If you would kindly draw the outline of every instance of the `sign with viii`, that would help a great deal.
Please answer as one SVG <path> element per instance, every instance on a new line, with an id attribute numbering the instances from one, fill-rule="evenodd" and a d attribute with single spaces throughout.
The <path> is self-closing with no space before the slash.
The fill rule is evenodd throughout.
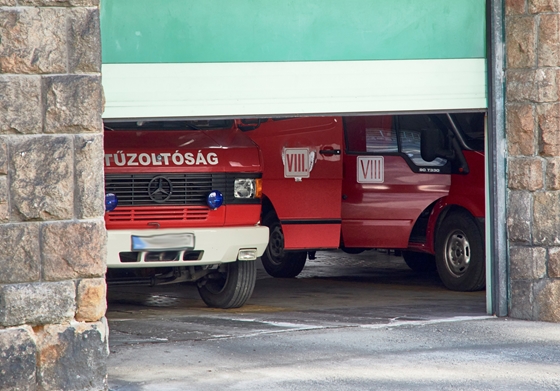
<path id="1" fill-rule="evenodd" d="M 382 156 L 357 156 L 357 183 L 384 183 L 384 160 Z"/>
<path id="2" fill-rule="evenodd" d="M 310 153 L 309 148 L 284 148 L 282 158 L 284 166 L 284 178 L 294 178 L 298 179 L 303 178 L 309 178 L 311 170 L 313 169 L 315 153 L 313 152 Z"/>

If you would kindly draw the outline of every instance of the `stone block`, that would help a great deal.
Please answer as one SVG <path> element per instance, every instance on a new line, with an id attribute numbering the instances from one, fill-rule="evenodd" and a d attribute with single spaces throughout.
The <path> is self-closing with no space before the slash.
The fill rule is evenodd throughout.
<path id="1" fill-rule="evenodd" d="M 540 16 L 540 19 L 538 31 L 538 66 L 545 67 L 549 66 L 552 67 L 560 66 L 560 14 L 545 14 Z"/>
<path id="2" fill-rule="evenodd" d="M 104 173 L 103 158 L 104 154 L 103 147 L 103 136 L 100 134 L 96 135 L 77 135 L 75 141 L 75 163 L 76 189 L 76 211 L 78 219 L 83 219 L 103 216 L 105 212 L 104 191 Z"/>
<path id="3" fill-rule="evenodd" d="M 538 93 L 537 101 L 543 103 L 557 102 L 559 100 L 558 87 L 558 81 L 560 80 L 559 73 L 558 69 L 548 68 L 538 68 L 535 72 L 535 78 L 536 86 Z"/>
<path id="4" fill-rule="evenodd" d="M 524 191 L 510 191 L 508 198 L 508 212 L 507 223 L 509 240 L 514 243 L 531 244 L 532 240 L 532 203 L 532 193 Z"/>
<path id="5" fill-rule="evenodd" d="M 537 152 L 536 141 L 536 131 L 535 110 L 533 105 L 529 104 L 516 104 L 506 106 L 506 118 L 507 124 L 506 129 L 507 133 L 508 149 L 510 156 L 523 155 L 533 155 Z"/>
<path id="6" fill-rule="evenodd" d="M 68 7 L 95 7 L 99 6 L 99 0 L 19 0 L 19 4 L 23 6 L 42 6 L 49 7 L 47 6 Z"/>
<path id="7" fill-rule="evenodd" d="M 516 15 L 525 14 L 526 12 L 526 0 L 505 0 L 505 14 L 509 16 L 510 15 Z"/>
<path id="8" fill-rule="evenodd" d="M 0 225 L 0 258 L 0 284 L 23 282 L 30 282 L 39 281 L 41 274 L 41 263 L 40 258 L 41 254 L 39 238 L 39 224 L 35 223 L 27 224 L 4 224 Z"/>
<path id="9" fill-rule="evenodd" d="M 509 103 L 538 102 L 538 89 L 535 87 L 537 82 L 536 70 L 518 69 L 514 69 L 506 71 L 506 98 Z"/>
<path id="10" fill-rule="evenodd" d="M 44 133 L 71 133 L 102 132 L 102 121 L 101 117 L 102 111 L 102 95 L 101 78 L 97 75 L 64 75 L 60 76 L 45 76 L 44 80 L 46 95 L 46 112 Z"/>
<path id="11" fill-rule="evenodd" d="M 92 323 L 81 323 L 73 322 L 67 325 L 49 325 L 38 331 L 37 336 L 38 357 L 37 374 L 38 383 L 42 390 L 46 391 L 65 390 L 106 390 L 108 386 L 106 372 L 108 352 L 106 340 L 107 336 L 106 324 L 102 322 Z"/>
<path id="12" fill-rule="evenodd" d="M 540 135 L 540 153 L 544 156 L 556 156 L 560 155 L 560 104 L 543 104 L 541 105 L 537 105 L 537 117 Z"/>
<path id="13" fill-rule="evenodd" d="M 18 328 L 0 329 L 0 390 L 35 391 L 36 377 L 36 363 L 37 347 L 33 335 L 33 330 L 28 326 Z"/>
<path id="14" fill-rule="evenodd" d="M 41 80 L 40 76 L 4 76 L 0 75 L 0 108 L 0 134 L 32 134 L 41 133 L 43 121 L 42 112 L 41 87 Z"/>
<path id="15" fill-rule="evenodd" d="M 543 159 L 536 157 L 534 158 L 512 158 L 508 160 L 508 187 L 513 190 L 525 190 L 534 191 L 543 188 L 544 181 L 543 180 L 544 173 L 543 164 Z"/>
<path id="16" fill-rule="evenodd" d="M 8 8 L 0 8 L 0 35 L 2 39 L 0 46 L 0 73 L 36 74 L 57 73 L 65 73 L 67 64 L 66 19 L 66 10 L 59 8 L 35 8 L 18 7 Z"/>
<path id="17" fill-rule="evenodd" d="M 516 246 L 510 248 L 510 276 L 511 280 L 532 280 L 546 277 L 547 271 L 546 266 L 547 252 L 545 248 L 535 247 L 514 247 Z"/>
<path id="18" fill-rule="evenodd" d="M 83 322 L 93 322 L 100 321 L 105 314 L 107 308 L 106 293 L 106 283 L 104 278 L 100 278 L 96 279 L 84 279 L 79 281 L 77 289 L 77 303 L 76 320 Z"/>
<path id="19" fill-rule="evenodd" d="M 8 183 L 6 175 L 0 175 L 0 223 L 5 223 L 9 222 L 9 217 L 10 213 L 9 212 Z"/>
<path id="20" fill-rule="evenodd" d="M 560 278 L 560 247 L 553 247 L 549 249 L 548 272 L 548 277 L 553 278 Z"/>
<path id="21" fill-rule="evenodd" d="M 74 283 L 71 281 L 64 281 L 60 282 L 47 282 L 5 285 L 0 285 L 0 325 L 6 327 L 24 325 L 22 324 L 35 325 L 40 325 L 58 323 L 69 321 L 74 318 L 76 290 Z"/>
<path id="22" fill-rule="evenodd" d="M 530 68 L 536 66 L 536 44 L 537 40 L 536 27 L 536 19 L 532 16 L 522 16 L 520 17 L 511 17 L 506 19 L 506 38 L 507 64 L 508 68 Z"/>
<path id="23" fill-rule="evenodd" d="M 560 280 L 543 279 L 534 284 L 534 320 L 553 322 L 560 322 Z"/>
<path id="24" fill-rule="evenodd" d="M 105 274 L 106 266 L 106 233 L 103 220 L 94 221 L 62 222 L 44 224 L 41 228 L 41 233 L 43 268 L 43 279 L 50 281 L 54 281 L 67 279 L 101 277 Z"/>
<path id="25" fill-rule="evenodd" d="M 560 157 L 551 158 L 547 159 L 546 174 L 546 190 L 560 190 Z"/>
<path id="26" fill-rule="evenodd" d="M 549 12 L 560 12 L 560 0 L 529 0 L 528 3 L 529 12 L 533 14 Z"/>
<path id="27" fill-rule="evenodd" d="M 74 202 L 73 153 L 73 142 L 69 136 L 41 136 L 37 137 L 23 137 L 13 138 L 9 150 L 10 201 L 11 211 L 11 216 L 14 221 L 45 220 L 59 220 L 72 218 L 74 213 Z"/>
<path id="28" fill-rule="evenodd" d="M 510 281 L 510 305 L 509 316 L 519 319 L 533 320 L 533 306 L 534 302 L 533 289 L 533 281 L 525 280 Z"/>
<path id="29" fill-rule="evenodd" d="M 101 72 L 101 44 L 100 29 L 99 10 L 96 8 L 72 8 L 69 14 L 69 29 L 68 33 L 69 49 L 69 68 L 70 73 Z"/>
<path id="30" fill-rule="evenodd" d="M 3 137 L 0 137 L 0 175 L 4 175 L 8 173 L 8 147 L 7 138 Z"/>
<path id="31" fill-rule="evenodd" d="M 554 246 L 560 245 L 560 193 L 556 192 L 539 192 L 534 194 L 533 228 L 533 243 L 541 245 Z"/>

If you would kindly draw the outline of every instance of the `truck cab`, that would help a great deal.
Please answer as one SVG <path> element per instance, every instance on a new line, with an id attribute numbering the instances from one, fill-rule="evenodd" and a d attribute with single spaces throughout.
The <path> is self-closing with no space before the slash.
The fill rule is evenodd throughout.
<path id="1" fill-rule="evenodd" d="M 251 296 L 256 280 L 255 260 L 262 255 L 268 241 L 268 228 L 260 224 L 262 184 L 262 158 L 258 147 L 229 120 L 199 121 L 138 121 L 104 122 L 105 158 L 106 226 L 108 233 L 107 284 L 140 284 L 151 285 L 184 282 L 195 282 L 203 302 L 212 307 L 229 308 L 242 306 Z"/>
<path id="2" fill-rule="evenodd" d="M 259 126 L 247 133 L 261 148 L 265 148 L 263 223 L 270 227 L 270 241 L 262 259 L 266 270 L 275 277 L 294 277 L 302 270 L 308 256 L 313 257 L 316 250 L 338 248 L 351 253 L 372 249 L 390 249 L 402 254 L 408 265 L 415 271 L 437 270 L 443 282 L 449 289 L 466 291 L 483 289 L 485 283 L 484 238 L 484 132 L 485 114 L 481 113 L 450 113 L 342 116 L 259 120 Z M 291 151 L 300 152 L 305 175 L 291 175 L 293 163 L 286 158 Z"/>

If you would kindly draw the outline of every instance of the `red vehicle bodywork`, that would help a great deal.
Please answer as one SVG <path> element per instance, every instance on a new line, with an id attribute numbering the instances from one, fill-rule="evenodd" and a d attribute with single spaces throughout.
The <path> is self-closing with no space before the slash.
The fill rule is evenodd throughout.
<path id="1" fill-rule="evenodd" d="M 243 134 L 233 128 L 227 131 L 220 130 L 206 131 L 166 131 L 164 136 L 156 130 L 130 131 L 122 130 L 105 132 L 105 174 L 162 173 L 198 173 L 236 172 L 251 173 L 261 173 L 261 156 L 254 143 Z M 156 220 L 160 229 L 190 227 L 243 226 L 257 224 L 260 218 L 261 203 L 245 205 L 227 205 L 212 211 L 207 205 L 194 205 L 120 206 L 104 215 L 107 229 L 140 228 L 151 228 Z M 179 150 L 184 164 L 173 164 L 173 156 Z M 150 156 L 149 164 L 141 164 L 139 157 L 143 152 Z M 188 165 L 184 163 L 186 154 L 191 154 L 194 163 Z M 154 159 L 158 155 L 164 155 L 161 161 Z M 137 154 L 136 158 L 127 164 L 132 158 L 131 154 Z M 197 156 L 202 156 L 197 165 Z M 216 164 L 212 159 L 218 158 Z M 122 164 L 123 156 L 126 163 Z"/>
<path id="2" fill-rule="evenodd" d="M 453 135 L 450 117 L 443 133 L 448 140 L 444 143 L 454 157 L 443 161 L 439 167 L 420 158 L 420 130 L 411 131 L 400 129 L 397 121 L 410 122 L 411 117 L 382 115 L 374 116 L 297 118 L 259 121 L 259 125 L 246 133 L 262 148 L 264 159 L 263 184 L 263 216 L 274 211 L 283 232 L 283 250 L 296 252 L 307 251 L 311 254 L 318 249 L 341 248 L 350 252 L 376 248 L 405 250 L 416 253 L 435 254 L 438 228 L 447 215 L 466 211 L 482 232 L 485 206 L 484 153 L 464 146 L 458 147 L 459 134 Z M 287 177 L 287 163 L 283 151 L 299 148 L 315 153 L 311 157 L 313 169 L 307 175 L 300 178 Z M 406 154 L 404 145 L 405 141 L 418 144 L 418 149 Z M 440 116 L 434 123 L 443 123 L 448 120 Z M 465 249 L 471 251 L 467 241 Z M 457 255 L 461 250 L 453 247 Z M 458 159 L 457 155 L 463 155 L 464 159 Z"/>

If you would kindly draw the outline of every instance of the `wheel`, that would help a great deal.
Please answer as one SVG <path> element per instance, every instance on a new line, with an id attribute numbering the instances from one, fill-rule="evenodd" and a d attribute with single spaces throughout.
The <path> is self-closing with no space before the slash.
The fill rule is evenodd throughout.
<path id="1" fill-rule="evenodd" d="M 409 268 L 416 272 L 422 273 L 425 272 L 431 272 L 437 270 L 436 265 L 435 256 L 431 254 L 419 252 L 407 251 L 402 251 L 402 256 L 405 262 Z"/>
<path id="2" fill-rule="evenodd" d="M 256 280 L 256 266 L 254 261 L 237 261 L 231 263 L 223 264 L 213 272 L 207 275 L 198 285 L 198 290 L 202 299 L 209 307 L 224 308 L 237 308 L 243 306 L 253 293 Z"/>
<path id="3" fill-rule="evenodd" d="M 451 290 L 460 291 L 474 291 L 483 289 L 485 285 L 485 263 L 484 240 L 483 236 L 470 214 L 466 212 L 454 212 L 445 218 L 437 231 L 435 244 L 436 250 L 436 263 L 439 276 L 446 287 Z"/>
<path id="4" fill-rule="evenodd" d="M 270 211 L 263 219 L 263 224 L 269 227 L 269 242 L 261 258 L 263 266 L 269 275 L 279 278 L 292 278 L 298 275 L 303 269 L 306 263 L 307 255 L 307 251 L 287 252 L 284 251 L 284 237 L 281 226 L 274 212 Z"/>

